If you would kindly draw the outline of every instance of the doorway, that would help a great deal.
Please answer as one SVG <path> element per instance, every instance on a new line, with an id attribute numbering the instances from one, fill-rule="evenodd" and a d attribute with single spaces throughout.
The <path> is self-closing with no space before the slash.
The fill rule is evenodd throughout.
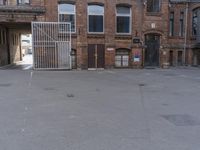
<path id="1" fill-rule="evenodd" d="M 101 44 L 89 44 L 88 47 L 88 67 L 89 69 L 104 68 L 105 66 L 105 45 Z"/>
<path id="2" fill-rule="evenodd" d="M 160 36 L 157 34 L 147 34 L 145 37 L 145 43 L 146 47 L 145 52 L 145 60 L 144 65 L 147 66 L 159 66 L 159 56 L 160 40 Z"/>
<path id="3" fill-rule="evenodd" d="M 173 55 L 174 57 L 172 49 L 169 54 L 169 60 L 170 66 L 171 66 L 175 65 L 173 63 Z"/>
<path id="4" fill-rule="evenodd" d="M 22 34 L 21 37 L 21 59 L 23 62 L 23 63 L 32 65 L 33 61 L 32 52 L 32 35 L 30 34 Z"/>
<path id="5" fill-rule="evenodd" d="M 184 65 L 183 64 L 183 52 L 182 51 L 178 51 L 177 65 L 180 66 Z"/>

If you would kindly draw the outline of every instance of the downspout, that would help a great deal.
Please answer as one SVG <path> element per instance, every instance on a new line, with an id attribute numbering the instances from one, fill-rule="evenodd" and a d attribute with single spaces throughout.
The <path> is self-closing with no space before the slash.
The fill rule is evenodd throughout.
<path id="1" fill-rule="evenodd" d="M 186 65 L 186 57 L 187 43 L 188 27 L 188 12 L 189 4 L 190 3 L 186 2 L 186 6 L 185 19 L 186 17 L 185 22 L 185 32 L 184 45 L 184 50 L 183 55 L 184 61 L 183 59 L 184 63 L 183 61 L 184 65 Z"/>

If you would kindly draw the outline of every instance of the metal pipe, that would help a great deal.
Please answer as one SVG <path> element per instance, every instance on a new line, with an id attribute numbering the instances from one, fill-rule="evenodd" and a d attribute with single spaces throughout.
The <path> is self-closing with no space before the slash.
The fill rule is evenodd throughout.
<path id="1" fill-rule="evenodd" d="M 186 6 L 185 19 L 185 32 L 184 45 L 184 52 L 183 53 L 184 57 L 183 55 L 184 61 L 185 62 L 183 62 L 185 66 L 186 64 L 186 56 L 187 42 L 188 28 L 188 10 L 189 4 L 190 3 L 186 2 Z"/>

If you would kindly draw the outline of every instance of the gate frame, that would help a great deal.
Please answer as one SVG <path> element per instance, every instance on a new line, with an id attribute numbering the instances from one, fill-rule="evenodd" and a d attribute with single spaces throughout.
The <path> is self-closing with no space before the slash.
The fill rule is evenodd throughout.
<path id="1" fill-rule="evenodd" d="M 33 70 L 72 70 L 72 64 L 71 60 L 72 62 L 71 53 L 72 43 L 71 32 L 72 34 L 71 29 L 71 23 L 69 22 L 42 22 L 32 21 L 31 24 L 32 40 L 32 52 L 33 66 Z M 69 44 L 69 68 L 36 68 L 35 65 L 35 58 L 34 60 L 35 53 L 34 55 L 35 51 L 33 34 L 34 27 L 33 29 L 33 24 L 41 24 L 39 23 L 48 24 L 59 24 L 57 25 L 62 24 L 69 25 L 69 28 L 70 30 L 66 32 L 69 34 L 69 42 L 68 40 Z M 60 41 L 55 41 L 55 46 L 56 44 L 57 43 Z M 61 33 L 66 33 L 64 32 L 63 32 Z"/>

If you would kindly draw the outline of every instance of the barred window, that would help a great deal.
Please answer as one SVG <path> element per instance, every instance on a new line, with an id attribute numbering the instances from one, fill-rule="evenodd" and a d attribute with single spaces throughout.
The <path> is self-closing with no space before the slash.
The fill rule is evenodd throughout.
<path id="1" fill-rule="evenodd" d="M 117 51 L 116 49 L 115 62 L 115 66 L 118 67 L 129 67 L 129 50 L 127 49 L 118 49 Z"/>

